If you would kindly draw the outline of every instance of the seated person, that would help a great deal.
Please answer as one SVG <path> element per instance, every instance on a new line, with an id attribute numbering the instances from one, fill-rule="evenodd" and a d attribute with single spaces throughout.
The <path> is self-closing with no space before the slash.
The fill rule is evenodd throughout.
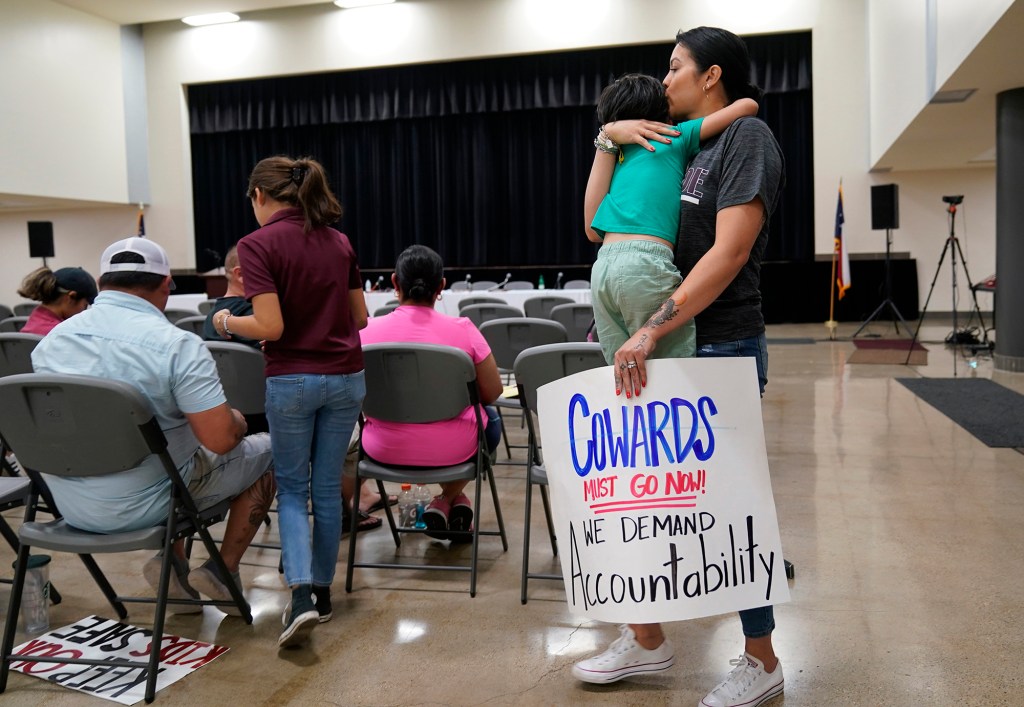
<path id="1" fill-rule="evenodd" d="M 214 305 L 207 314 L 203 329 L 202 339 L 209 341 L 228 341 L 219 334 L 213 324 L 213 318 L 214 314 L 226 308 L 232 316 L 245 316 L 253 314 L 253 305 L 245 296 L 243 277 L 236 246 L 232 246 L 226 255 L 224 265 L 227 287 L 225 294 L 216 300 Z M 233 334 L 230 340 L 252 346 L 259 350 L 261 346 L 260 341 Z"/>
<path id="2" fill-rule="evenodd" d="M 253 314 L 253 305 L 244 295 L 243 277 L 237 252 L 237 246 L 232 246 L 226 255 L 224 264 L 227 287 L 225 294 L 217 300 L 206 316 L 206 320 L 203 326 L 202 338 L 207 341 L 229 341 L 219 334 L 213 324 L 214 313 L 226 308 L 234 316 L 244 316 Z M 265 413 L 245 415 L 249 433 L 270 432 Z M 258 350 L 262 349 L 260 341 L 233 334 L 230 341 L 249 345 Z"/>
<path id="3" fill-rule="evenodd" d="M 61 268 L 54 272 L 45 266 L 34 271 L 25 277 L 18 291 L 19 295 L 28 299 L 41 302 L 30 315 L 20 332 L 44 336 L 63 321 L 83 311 L 93 302 L 97 295 L 97 287 L 94 278 L 82 268 L 75 267 Z"/>
<path id="4" fill-rule="evenodd" d="M 476 367 L 477 383 L 485 417 L 488 451 L 493 453 L 500 439 L 500 420 L 496 409 L 489 406 L 502 394 L 503 387 L 494 358 L 487 343 L 470 319 L 449 316 L 436 311 L 434 305 L 445 285 L 442 260 L 436 252 L 426 246 L 414 245 L 404 250 L 399 256 L 391 278 L 400 306 L 388 315 L 370 318 L 368 325 L 360 332 L 362 344 L 397 342 L 437 344 L 457 347 L 469 354 Z M 462 415 L 448 420 L 424 424 L 382 422 L 367 416 L 362 435 L 363 448 L 368 456 L 381 463 L 408 466 L 443 466 L 461 463 L 472 457 L 477 448 L 476 412 L 468 406 Z M 463 490 L 469 481 L 460 480 L 441 484 L 442 493 L 430 502 L 423 519 L 433 537 L 448 538 L 447 530 L 468 531 L 472 528 L 473 509 Z"/>
<path id="5" fill-rule="evenodd" d="M 200 593 L 214 600 L 231 601 L 226 581 L 234 581 L 239 588 L 238 563 L 264 519 L 275 492 L 269 434 L 247 436 L 243 415 L 227 405 L 214 359 L 198 337 L 171 324 L 163 314 L 173 284 L 166 252 L 150 239 L 132 237 L 110 245 L 101 256 L 100 291 L 93 307 L 47 335 L 31 354 L 36 372 L 89 375 L 131 383 L 148 399 L 168 443 L 169 452 L 200 510 L 233 498 L 220 553 L 232 577 L 221 577 L 211 560 L 190 572 L 181 541 L 175 542 L 169 598 L 198 599 Z M 171 482 L 157 459 L 152 456 L 134 470 L 105 476 L 77 478 L 47 477 L 47 482 L 66 521 L 73 527 L 101 534 L 153 527 L 166 521 Z M 145 563 L 142 575 L 156 589 L 162 560 L 156 556 Z M 170 605 L 171 610 L 181 613 L 202 611 L 202 606 Z M 225 606 L 227 614 L 238 611 Z"/>

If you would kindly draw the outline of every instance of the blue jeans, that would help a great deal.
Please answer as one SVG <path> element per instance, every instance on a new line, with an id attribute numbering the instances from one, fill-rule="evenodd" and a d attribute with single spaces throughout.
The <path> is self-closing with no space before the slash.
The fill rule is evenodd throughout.
<path id="1" fill-rule="evenodd" d="M 299 374 L 267 378 L 266 411 L 269 424 L 277 484 L 279 523 L 285 577 L 288 585 L 312 584 L 318 586 L 330 586 L 334 577 L 342 527 L 341 477 L 348 446 L 365 394 L 364 372 L 343 375 Z M 313 527 L 311 535 L 307 509 L 312 495 Z"/>
<path id="2" fill-rule="evenodd" d="M 730 342 L 698 345 L 696 357 L 754 357 L 756 364 L 760 390 L 762 397 L 767 383 L 767 369 L 768 359 L 765 333 L 757 336 Z M 744 635 L 749 638 L 758 638 L 769 636 L 775 628 L 773 607 L 769 605 L 739 612 Z"/>

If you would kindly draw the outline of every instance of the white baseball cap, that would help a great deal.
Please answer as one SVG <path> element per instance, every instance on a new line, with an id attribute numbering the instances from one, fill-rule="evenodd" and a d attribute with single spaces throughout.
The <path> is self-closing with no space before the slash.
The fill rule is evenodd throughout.
<path id="1" fill-rule="evenodd" d="M 107 247 L 101 256 L 100 275 L 113 272 L 140 272 L 168 276 L 170 272 L 169 260 L 165 251 L 162 247 L 153 241 L 142 237 L 130 237 L 114 243 Z M 111 262 L 113 257 L 123 253 L 132 253 L 142 258 L 142 262 Z"/>

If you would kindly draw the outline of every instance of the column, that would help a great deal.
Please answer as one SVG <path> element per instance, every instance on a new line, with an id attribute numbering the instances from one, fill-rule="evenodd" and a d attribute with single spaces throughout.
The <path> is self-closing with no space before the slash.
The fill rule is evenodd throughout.
<path id="1" fill-rule="evenodd" d="M 1024 182 L 1024 87 L 997 93 L 996 162 L 996 253 L 997 287 L 995 311 L 996 341 L 994 365 L 997 370 L 1024 372 L 1024 317 L 1020 316 L 1024 308 L 1024 200 L 1020 197 Z"/>

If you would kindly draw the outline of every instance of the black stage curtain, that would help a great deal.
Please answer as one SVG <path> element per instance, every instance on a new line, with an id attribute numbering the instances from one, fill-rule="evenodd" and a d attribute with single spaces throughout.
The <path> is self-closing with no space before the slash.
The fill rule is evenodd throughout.
<path id="1" fill-rule="evenodd" d="M 363 269 L 391 268 L 398 253 L 409 244 L 424 243 L 441 253 L 448 267 L 563 265 L 590 264 L 596 251 L 583 234 L 582 207 L 597 126 L 594 110 L 600 90 L 619 74 L 636 71 L 662 77 L 673 45 L 671 43 L 198 85 L 188 87 L 197 266 L 200 271 L 216 267 L 229 246 L 257 227 L 244 194 L 249 172 L 258 160 L 271 155 L 312 156 L 322 162 L 345 211 L 339 227 L 351 237 Z M 766 91 L 761 113 L 778 137 L 787 161 L 787 187 L 774 218 L 766 260 L 809 260 L 813 258 L 813 203 L 810 32 L 747 38 L 754 66 L 752 79 Z"/>

